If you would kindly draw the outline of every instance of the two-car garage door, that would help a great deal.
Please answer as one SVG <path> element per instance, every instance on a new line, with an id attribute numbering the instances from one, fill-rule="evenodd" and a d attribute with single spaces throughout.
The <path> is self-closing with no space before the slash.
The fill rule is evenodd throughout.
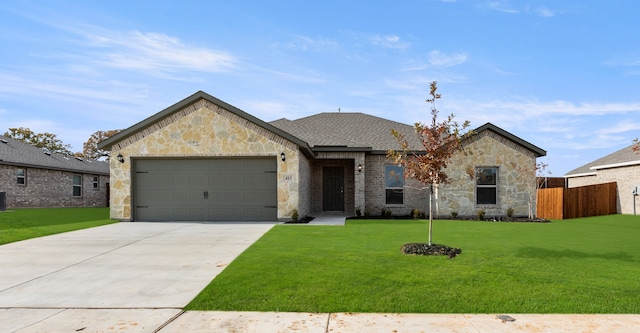
<path id="1" fill-rule="evenodd" d="M 277 217 L 277 166 L 276 158 L 217 158 L 213 159 L 134 159 L 133 180 L 133 218 L 137 221 L 275 221 Z"/>

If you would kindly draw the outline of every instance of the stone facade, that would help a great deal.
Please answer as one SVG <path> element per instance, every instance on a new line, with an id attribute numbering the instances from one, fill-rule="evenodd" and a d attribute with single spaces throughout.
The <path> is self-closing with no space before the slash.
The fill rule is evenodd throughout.
<path id="1" fill-rule="evenodd" d="M 591 185 L 613 182 L 617 182 L 617 201 L 618 213 L 625 214 L 634 214 L 634 198 L 632 193 L 635 186 L 640 186 L 640 165 L 631 165 L 627 166 L 601 169 L 594 171 L 595 175 L 576 177 L 571 177 L 567 178 L 568 187 L 570 188 Z M 640 213 L 640 196 L 635 196 L 635 205 L 636 214 Z"/>
<path id="2" fill-rule="evenodd" d="M 9 165 L 0 165 L 0 192 L 6 192 L 6 208 L 30 208 L 35 207 L 39 208 L 52 207 L 107 207 L 109 180 L 109 176 L 94 174 L 85 174 L 77 172 L 21 167 Z M 82 179 L 82 192 L 80 196 L 73 196 L 73 175 L 80 175 Z M 16 169 L 24 169 L 26 173 L 26 184 L 17 184 Z M 94 177 L 97 177 L 97 188 L 94 188 Z"/>
<path id="3" fill-rule="evenodd" d="M 487 217 L 501 217 L 506 215 L 506 211 L 510 208 L 514 210 L 514 216 L 527 216 L 530 201 L 534 215 L 536 204 L 535 200 L 536 186 L 535 168 L 536 158 L 535 154 L 518 144 L 491 131 L 483 131 L 464 144 L 467 154 L 459 152 L 455 154 L 450 161 L 447 173 L 451 180 L 449 184 L 442 185 L 437 192 L 439 211 L 439 216 L 450 216 L 452 211 L 456 211 L 459 216 L 476 216 L 479 209 L 484 209 Z M 494 167 L 498 168 L 497 189 L 497 203 L 493 205 L 476 205 L 476 183 L 475 170 L 480 167 Z"/>
<path id="4" fill-rule="evenodd" d="M 454 210 L 461 217 L 474 217 L 479 209 L 485 209 L 487 217 L 505 216 L 508 208 L 513 208 L 515 216 L 527 216 L 530 198 L 535 213 L 535 157 L 534 153 L 507 139 L 490 131 L 483 131 L 466 143 L 465 147 L 469 154 L 456 153 L 449 162 L 447 173 L 451 180 L 449 184 L 439 185 L 434 192 L 433 210 L 435 216 L 448 217 Z M 385 155 L 368 155 L 366 161 L 366 209 L 373 215 L 379 215 L 383 208 L 391 209 L 394 215 L 408 215 L 413 208 L 428 212 L 429 190 L 416 181 L 407 180 L 404 191 L 404 205 L 385 205 L 385 175 L 384 167 L 388 162 Z M 475 170 L 479 167 L 498 167 L 497 193 L 498 199 L 495 205 L 476 205 Z"/>
<path id="5" fill-rule="evenodd" d="M 299 168 L 306 168 L 307 162 L 301 160 L 302 156 L 297 145 L 207 100 L 202 99 L 188 106 L 118 142 L 111 147 L 111 156 L 123 155 L 125 163 L 118 162 L 115 158 L 111 160 L 111 219 L 128 220 L 132 219 L 131 202 L 131 167 L 133 159 L 153 157 L 215 157 L 272 156 L 278 159 L 277 181 L 278 195 L 277 218 L 282 219 L 290 217 L 293 210 L 297 208 L 300 216 L 304 216 L 309 207 L 300 204 L 299 198 L 305 196 L 306 187 L 299 185 L 309 181 L 305 179 L 301 182 Z M 282 152 L 286 155 L 286 161 L 282 162 L 279 157 Z"/>

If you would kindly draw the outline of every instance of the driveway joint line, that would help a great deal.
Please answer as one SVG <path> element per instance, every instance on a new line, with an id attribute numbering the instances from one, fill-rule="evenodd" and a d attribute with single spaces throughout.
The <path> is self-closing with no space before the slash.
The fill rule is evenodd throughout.
<path id="1" fill-rule="evenodd" d="M 186 313 L 186 310 L 182 309 L 179 313 L 175 315 L 157 328 L 153 331 L 153 333 L 157 333 L 159 332 L 171 323 L 177 319 L 185 313 Z"/>

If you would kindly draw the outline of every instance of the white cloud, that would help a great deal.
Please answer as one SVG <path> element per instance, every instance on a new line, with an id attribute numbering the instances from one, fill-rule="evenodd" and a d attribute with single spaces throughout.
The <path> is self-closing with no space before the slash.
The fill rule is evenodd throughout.
<path id="1" fill-rule="evenodd" d="M 194 71 L 211 72 L 224 72 L 234 67 L 237 62 L 236 58 L 227 52 L 201 47 L 186 44 L 177 38 L 160 33 L 147 33 L 136 31 L 122 33 L 118 32 L 92 33 L 86 35 L 91 47 L 103 49 L 94 54 L 102 65 L 109 67 L 138 70 L 149 72 L 157 71 L 164 72 Z"/>
<path id="2" fill-rule="evenodd" d="M 631 131 L 635 131 L 640 130 L 640 123 L 636 122 L 632 120 L 628 120 L 617 123 L 613 126 L 608 127 L 600 130 L 599 129 L 598 134 L 616 134 L 623 133 Z"/>
<path id="3" fill-rule="evenodd" d="M 429 57 L 428 62 L 430 67 L 444 68 L 449 67 L 455 66 L 466 62 L 468 58 L 466 54 L 464 53 L 445 54 L 437 50 L 434 50 L 429 53 Z"/>
<path id="4" fill-rule="evenodd" d="M 385 36 L 377 35 L 370 38 L 371 43 L 374 45 L 383 47 L 387 48 L 404 50 L 410 46 L 409 42 L 402 41 L 400 37 L 396 35 L 387 35 Z"/>
<path id="5" fill-rule="evenodd" d="M 556 13 L 552 10 L 546 7 L 539 7 L 535 9 L 535 11 L 539 16 L 544 17 L 552 17 L 556 15 Z"/>
<path id="6" fill-rule="evenodd" d="M 498 1 L 489 1 L 483 4 L 482 7 L 488 9 L 505 13 L 514 14 L 519 13 L 519 11 L 511 7 L 508 1 L 500 0 Z"/>
<path id="7" fill-rule="evenodd" d="M 335 49 L 339 44 L 333 40 L 326 38 L 312 38 L 307 36 L 295 35 L 294 40 L 284 43 L 285 44 L 276 43 L 275 46 L 281 46 L 287 49 L 295 50 L 308 51 L 313 51 L 320 52 Z"/>

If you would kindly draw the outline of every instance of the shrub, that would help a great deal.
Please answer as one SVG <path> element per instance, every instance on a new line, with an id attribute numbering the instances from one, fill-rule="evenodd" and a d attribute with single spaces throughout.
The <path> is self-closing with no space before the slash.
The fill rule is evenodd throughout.
<path id="1" fill-rule="evenodd" d="M 291 217 L 294 222 L 297 222 L 299 217 L 299 215 L 297 209 L 293 209 L 292 212 Z"/>
<path id="2" fill-rule="evenodd" d="M 458 212 L 456 211 L 451 211 L 451 215 L 452 219 L 456 219 L 458 215 Z"/>
<path id="3" fill-rule="evenodd" d="M 383 208 L 381 212 L 381 216 L 385 218 L 390 218 L 392 216 L 392 212 L 391 209 L 387 208 Z"/>
<path id="4" fill-rule="evenodd" d="M 421 219 L 425 217 L 424 211 L 423 213 L 420 209 L 413 209 L 412 208 L 411 213 L 412 218 L 417 219 Z"/>
<path id="5" fill-rule="evenodd" d="M 369 217 L 371 216 L 371 212 L 370 209 L 366 208 L 364 214 L 365 217 Z"/>
<path id="6" fill-rule="evenodd" d="M 506 212 L 507 217 L 511 219 L 512 218 L 513 218 L 514 211 L 513 208 L 509 207 Z"/>
<path id="7" fill-rule="evenodd" d="M 477 211 L 477 216 L 478 220 L 483 221 L 484 221 L 486 213 L 487 212 L 483 209 L 481 209 Z"/>

